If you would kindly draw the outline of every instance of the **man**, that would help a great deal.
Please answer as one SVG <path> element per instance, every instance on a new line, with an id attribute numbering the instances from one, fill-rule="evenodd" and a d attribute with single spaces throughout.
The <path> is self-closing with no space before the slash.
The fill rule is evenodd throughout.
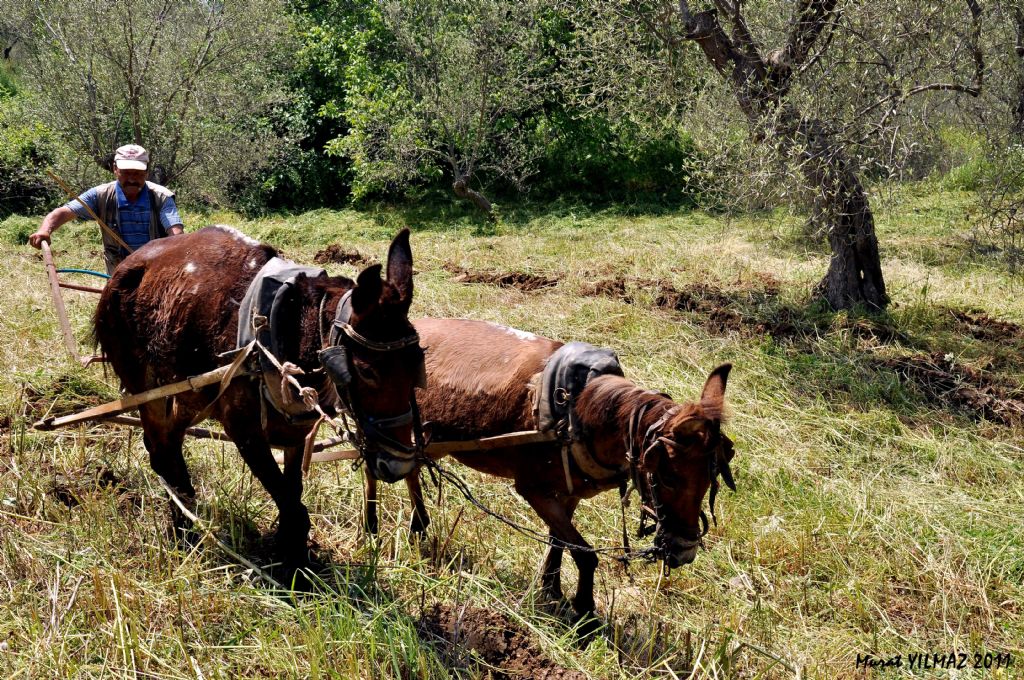
<path id="1" fill-rule="evenodd" d="M 76 217 L 84 220 L 92 219 L 83 202 L 134 251 L 151 240 L 183 233 L 183 226 L 174 201 L 174 194 L 164 187 L 147 181 L 149 156 L 147 151 L 139 145 L 129 144 L 118 148 L 115 153 L 113 170 L 116 180 L 90 189 L 81 196 L 54 210 L 45 217 L 39 230 L 29 237 L 29 244 L 40 249 L 43 241 L 49 242 L 53 232 Z M 129 253 L 104 229 L 102 235 L 107 273 L 111 274 L 116 267 Z"/>

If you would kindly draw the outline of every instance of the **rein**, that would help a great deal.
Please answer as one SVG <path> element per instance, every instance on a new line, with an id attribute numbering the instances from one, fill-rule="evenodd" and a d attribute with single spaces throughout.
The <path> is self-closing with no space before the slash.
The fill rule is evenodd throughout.
<path id="1" fill-rule="evenodd" d="M 456 474 L 442 467 L 437 461 L 423 455 L 416 460 L 427 468 L 436 486 L 442 478 L 452 484 L 464 498 L 479 510 L 490 516 L 531 540 L 549 547 L 594 554 L 604 554 L 616 552 L 624 553 L 617 560 L 626 563 L 634 559 L 642 559 L 649 562 L 654 562 L 662 558 L 660 551 L 655 547 L 633 550 L 626 541 L 626 545 L 597 548 L 591 546 L 575 544 L 541 532 L 519 523 L 492 509 L 475 497 L 466 482 Z"/>

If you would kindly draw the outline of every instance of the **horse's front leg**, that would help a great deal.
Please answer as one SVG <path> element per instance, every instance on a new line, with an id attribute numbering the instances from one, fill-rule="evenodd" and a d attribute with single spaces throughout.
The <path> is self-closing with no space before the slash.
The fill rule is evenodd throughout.
<path id="1" fill-rule="evenodd" d="M 307 540 L 311 524 L 308 512 L 301 500 L 302 485 L 301 474 L 301 447 L 294 447 L 286 451 L 286 473 L 283 473 L 274 459 L 269 443 L 261 431 L 254 428 L 249 417 L 227 419 L 224 430 L 234 442 L 247 465 L 274 501 L 279 511 L 279 522 L 276 537 L 278 551 L 286 567 L 293 568 L 305 566 L 308 560 L 307 549 Z"/>
<path id="2" fill-rule="evenodd" d="M 579 572 L 579 579 L 576 593 L 572 600 L 573 607 L 582 617 L 591 614 L 595 611 L 594 594 L 594 578 L 598 560 L 590 545 L 573 525 L 572 516 L 580 499 L 559 495 L 551 495 L 534 492 L 523 493 L 520 489 L 521 494 L 549 527 L 551 538 L 572 546 L 569 550 Z M 561 597 L 560 571 L 562 554 L 562 548 L 551 546 L 546 554 L 542 567 L 542 584 L 546 590 L 555 595 L 556 599 Z"/>
<path id="3" fill-rule="evenodd" d="M 424 502 L 419 471 L 415 469 L 405 480 L 412 507 L 412 517 L 410 523 L 410 539 L 421 539 L 425 534 L 430 521 Z"/>

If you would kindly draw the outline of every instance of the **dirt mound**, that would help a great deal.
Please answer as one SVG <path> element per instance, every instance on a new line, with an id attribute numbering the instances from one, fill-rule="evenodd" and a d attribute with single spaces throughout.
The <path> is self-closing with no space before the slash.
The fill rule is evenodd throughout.
<path id="1" fill-rule="evenodd" d="M 612 279 L 604 279 L 591 283 L 585 284 L 581 290 L 581 294 L 586 296 L 597 297 L 603 296 L 622 300 L 632 304 L 634 300 L 627 292 L 625 279 L 620 277 Z"/>
<path id="2" fill-rule="evenodd" d="M 960 330 L 979 340 L 991 341 L 1024 340 L 1024 328 L 1014 323 L 993 318 L 983 311 L 978 309 L 964 310 L 949 308 L 948 311 L 955 320 Z"/>
<path id="3" fill-rule="evenodd" d="M 770 274 L 755 274 L 754 282 L 738 285 L 728 290 L 713 284 L 700 282 L 678 288 L 669 282 L 657 280 L 619 277 L 599 280 L 585 285 L 581 290 L 582 295 L 611 297 L 633 305 L 638 301 L 634 291 L 647 290 L 654 294 L 654 307 L 698 315 L 703 327 L 712 334 L 723 335 L 732 333 L 767 334 L 777 338 L 792 337 L 798 333 L 793 310 L 786 308 L 779 310 L 771 321 L 762 320 L 746 312 L 745 308 L 761 305 L 778 297 L 780 282 Z"/>
<path id="4" fill-rule="evenodd" d="M 69 413 L 100 405 L 111 400 L 106 386 L 89 378 L 75 375 L 64 375 L 56 377 L 49 385 L 39 385 L 27 384 L 24 389 L 23 396 L 26 408 L 26 413 L 34 417 L 40 417 L 45 413 L 52 415 Z"/>
<path id="5" fill-rule="evenodd" d="M 875 361 L 877 365 L 895 371 L 903 381 L 910 381 L 930 400 L 940 404 L 953 406 L 989 420 L 1010 426 L 1024 423 L 1024 390 L 971 367 L 957 363 L 952 356 L 934 353 L 892 358 L 880 358 Z"/>
<path id="6" fill-rule="evenodd" d="M 356 250 L 345 250 L 339 245 L 333 244 L 315 254 L 314 258 L 314 262 L 318 264 L 326 264 L 330 263 L 345 264 L 350 264 L 360 266 L 370 265 L 375 263 L 374 259 L 363 255 Z"/>
<path id="7" fill-rule="evenodd" d="M 421 636 L 429 640 L 442 640 L 450 647 L 456 662 L 460 652 L 469 651 L 490 668 L 489 678 L 532 678 L 585 680 L 585 675 L 558 665 L 546 657 L 527 632 L 500 613 L 477 608 L 465 608 L 448 605 L 435 605 L 420 618 L 419 627 Z"/>
<path id="8" fill-rule="evenodd" d="M 445 264 L 444 269 L 455 275 L 453 281 L 461 283 L 482 283 L 507 288 L 513 288 L 526 292 L 534 291 L 555 286 L 559 280 L 559 276 L 546 276 L 521 272 L 497 272 L 473 271 L 451 264 Z"/>

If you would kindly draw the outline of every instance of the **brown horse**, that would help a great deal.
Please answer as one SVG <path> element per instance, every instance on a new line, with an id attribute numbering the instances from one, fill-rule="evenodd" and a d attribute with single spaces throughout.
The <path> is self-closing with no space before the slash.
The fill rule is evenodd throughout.
<path id="1" fill-rule="evenodd" d="M 541 565 L 543 594 L 555 600 L 562 598 L 560 572 L 564 546 L 568 547 L 579 572 L 578 588 L 571 604 L 582 615 L 594 612 L 593 588 L 597 557 L 571 520 L 579 501 L 630 482 L 635 483 L 645 509 L 656 526 L 655 544 L 657 553 L 670 568 L 693 562 L 708 521 L 702 510 L 704 496 L 711 490 L 710 506 L 713 514 L 718 474 L 734 489 L 729 463 L 733 456 L 733 442 L 721 431 L 726 383 L 731 366 L 727 363 L 710 373 L 699 401 L 677 404 L 664 394 L 643 390 L 622 377 L 607 375 L 593 378 L 576 400 L 576 410 L 585 433 L 582 456 L 568 466 L 559 441 L 511 448 L 451 454 L 460 462 L 479 471 L 513 480 L 515 489 L 548 525 L 552 541 Z M 426 352 L 428 388 L 419 392 L 418 403 L 431 440 L 480 438 L 536 428 L 533 398 L 539 372 L 562 343 L 490 323 L 453 319 L 424 319 L 414 322 Z"/>
<path id="2" fill-rule="evenodd" d="M 341 277 L 299 275 L 283 287 L 274 304 L 275 355 L 305 371 L 299 382 L 318 391 L 321 407 L 329 414 L 342 407 L 361 425 L 358 445 L 374 475 L 389 481 L 405 476 L 412 467 L 411 456 L 391 455 L 412 439 L 413 388 L 422 378 L 423 354 L 407 316 L 413 293 L 412 262 L 408 230 L 403 230 L 390 244 L 386 280 L 381 279 L 381 265 L 369 266 L 354 281 Z M 229 227 L 213 226 L 189 234 L 151 242 L 125 259 L 106 286 L 94 317 L 95 337 L 127 392 L 135 393 L 215 369 L 229 361 L 219 355 L 234 350 L 240 317 L 239 308 L 252 279 L 277 252 Z M 219 420 L 248 466 L 271 496 L 279 510 L 278 549 L 287 565 L 304 564 L 310 519 L 302 500 L 301 462 L 304 440 L 314 421 L 267 405 L 269 392 L 304 411 L 300 397 L 256 360 L 258 351 L 252 355 L 243 376 L 234 378 L 218 398 L 218 385 L 142 405 L 140 412 L 151 468 L 187 500 L 195 493 L 181 450 L 186 429 L 201 414 Z M 271 445 L 285 449 L 283 473 L 272 456 Z M 187 529 L 188 523 L 176 509 L 172 513 L 176 529 Z M 331 341 L 326 340 L 325 329 L 332 329 Z"/>

